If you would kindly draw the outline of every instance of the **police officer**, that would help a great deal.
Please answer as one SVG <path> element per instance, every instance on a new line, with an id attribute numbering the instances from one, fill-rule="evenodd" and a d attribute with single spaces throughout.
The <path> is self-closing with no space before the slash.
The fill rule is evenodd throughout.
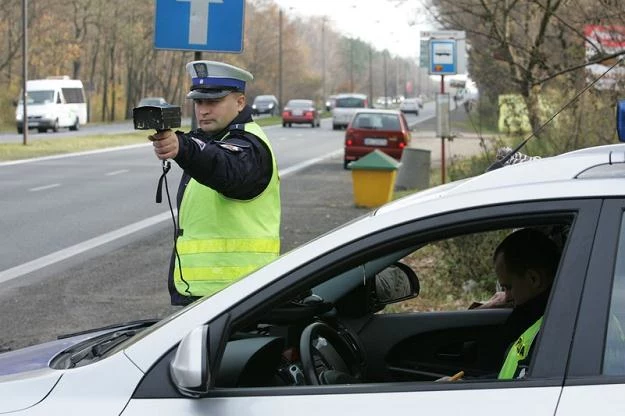
<path id="1" fill-rule="evenodd" d="M 532 228 L 524 228 L 515 231 L 507 236 L 495 249 L 494 256 L 495 272 L 504 294 L 502 302 L 511 302 L 514 307 L 506 322 L 502 332 L 502 341 L 512 342 L 508 349 L 504 363 L 498 375 L 499 379 L 522 378 L 528 369 L 533 344 L 542 324 L 543 316 L 560 259 L 560 251 L 555 242 L 539 230 Z"/>
<path id="2" fill-rule="evenodd" d="M 170 266 L 168 286 L 172 305 L 185 305 L 203 296 L 210 295 L 262 266 L 278 256 L 280 247 L 279 231 L 281 213 L 279 179 L 275 156 L 264 132 L 252 119 L 252 109 L 246 104 L 245 85 L 254 78 L 249 72 L 228 64 L 210 61 L 192 61 L 185 66 L 193 81 L 186 98 L 193 100 L 195 113 L 199 128 L 188 133 L 166 130 L 149 137 L 152 141 L 156 156 L 161 160 L 172 159 L 184 170 L 177 194 L 178 218 L 178 231 Z"/>

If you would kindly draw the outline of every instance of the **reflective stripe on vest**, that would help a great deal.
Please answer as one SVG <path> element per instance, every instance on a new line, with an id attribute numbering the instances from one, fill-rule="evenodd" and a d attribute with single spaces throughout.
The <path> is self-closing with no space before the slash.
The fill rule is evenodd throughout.
<path id="1" fill-rule="evenodd" d="M 509 350 L 503 365 L 498 376 L 498 379 L 512 379 L 514 378 L 518 368 L 519 362 L 527 358 L 533 342 L 542 324 L 543 316 L 521 334 L 521 335 Z"/>
<path id="2" fill-rule="evenodd" d="M 179 226 L 185 231 L 177 240 L 176 247 L 180 260 L 175 262 L 174 273 L 174 283 L 178 292 L 187 296 L 203 296 L 212 294 L 268 263 L 279 255 L 280 247 L 279 231 L 280 225 L 280 198 L 278 170 L 272 149 L 262 129 L 255 123 L 245 123 L 245 131 L 253 134 L 265 143 L 272 157 L 273 165 L 273 174 L 267 187 L 260 195 L 250 200 L 240 200 L 230 199 L 191 178 L 184 192 L 179 212 Z"/>

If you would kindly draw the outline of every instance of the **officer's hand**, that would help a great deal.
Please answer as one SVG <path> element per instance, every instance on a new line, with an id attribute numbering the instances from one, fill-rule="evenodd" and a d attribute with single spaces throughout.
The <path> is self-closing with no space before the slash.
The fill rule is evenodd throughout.
<path id="1" fill-rule="evenodd" d="M 175 158 L 177 156 L 179 149 L 179 144 L 177 135 L 170 129 L 158 132 L 148 137 L 153 143 L 154 150 L 157 157 L 162 160 Z"/>

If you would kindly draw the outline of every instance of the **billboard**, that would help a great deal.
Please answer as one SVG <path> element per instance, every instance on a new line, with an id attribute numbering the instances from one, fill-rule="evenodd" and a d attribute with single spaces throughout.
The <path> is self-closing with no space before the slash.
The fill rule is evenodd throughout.
<path id="1" fill-rule="evenodd" d="M 591 62 L 602 56 L 611 55 L 621 52 L 625 53 L 625 26 L 591 25 L 584 25 L 584 33 L 586 40 L 586 61 Z M 617 82 L 625 86 L 625 65 L 621 63 L 612 69 L 595 84 L 595 88 L 600 89 L 613 89 L 617 87 Z M 599 62 L 591 64 L 586 67 L 588 82 L 591 82 L 603 74 L 623 56 L 610 58 Z"/>

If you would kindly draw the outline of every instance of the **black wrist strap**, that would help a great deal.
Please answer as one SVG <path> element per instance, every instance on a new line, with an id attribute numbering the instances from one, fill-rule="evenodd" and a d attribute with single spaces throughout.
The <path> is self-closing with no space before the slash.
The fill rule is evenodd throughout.
<path id="1" fill-rule="evenodd" d="M 156 194 L 156 203 L 161 203 L 162 201 L 162 192 L 163 184 L 164 182 L 166 187 L 166 175 L 170 169 L 171 168 L 171 164 L 169 160 L 163 160 L 162 166 L 163 172 L 160 177 L 158 182 Z"/>

